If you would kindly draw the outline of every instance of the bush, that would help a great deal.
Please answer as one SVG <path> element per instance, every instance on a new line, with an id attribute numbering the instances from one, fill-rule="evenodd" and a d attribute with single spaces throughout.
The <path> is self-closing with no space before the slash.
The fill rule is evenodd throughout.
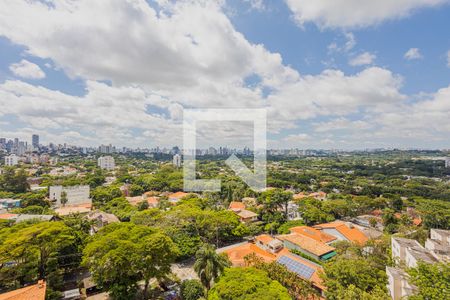
<path id="1" fill-rule="evenodd" d="M 198 280 L 193 279 L 191 280 L 184 280 L 181 285 L 180 289 L 181 297 L 182 300 L 197 300 L 203 297 L 204 297 L 204 289 L 200 281 Z"/>

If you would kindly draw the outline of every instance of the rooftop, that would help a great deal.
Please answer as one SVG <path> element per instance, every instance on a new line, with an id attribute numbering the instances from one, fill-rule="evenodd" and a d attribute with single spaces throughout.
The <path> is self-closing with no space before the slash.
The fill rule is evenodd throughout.
<path id="1" fill-rule="evenodd" d="M 333 241 L 337 238 L 333 236 L 316 229 L 312 227 L 306 226 L 296 226 L 298 227 L 294 227 L 290 228 L 290 232 L 306 236 L 314 239 L 317 241 L 324 243 L 328 243 Z"/>
<path id="2" fill-rule="evenodd" d="M 335 250 L 336 249 L 328 245 L 306 236 L 297 234 L 293 233 L 295 234 L 281 235 L 280 234 L 279 239 L 288 241 L 309 252 L 315 255 L 320 256 L 326 254 Z"/>
<path id="3" fill-rule="evenodd" d="M 406 251 L 410 253 L 410 255 L 414 257 L 417 261 L 422 261 L 428 263 L 434 263 L 438 261 L 436 257 L 433 256 L 430 252 L 423 248 L 419 247 L 410 247 L 412 248 L 407 248 Z"/>
<path id="4" fill-rule="evenodd" d="M 392 237 L 392 240 L 394 240 L 402 247 L 421 247 L 421 245 L 415 240 L 405 238 L 397 237 Z"/>
<path id="5" fill-rule="evenodd" d="M 234 211 L 235 210 L 244 210 L 246 207 L 244 203 L 243 202 L 232 201 L 229 205 L 229 209 Z"/>
<path id="6" fill-rule="evenodd" d="M 246 219 L 247 218 L 252 218 L 257 216 L 257 214 L 251 211 L 247 210 L 243 209 L 245 210 L 241 210 L 237 212 L 237 215 L 242 218 Z"/>
<path id="7" fill-rule="evenodd" d="M 6 293 L 0 294 L 0 300 L 45 300 L 46 288 L 46 283 L 43 281 L 39 281 L 37 284 L 28 286 L 23 288 L 12 291 Z"/>
<path id="8" fill-rule="evenodd" d="M 345 222 L 341 221 L 335 221 L 333 222 L 321 224 L 314 226 L 315 228 L 320 229 L 334 229 L 336 230 L 347 239 L 353 243 L 364 244 L 368 241 L 368 239 L 364 234 L 363 232 L 362 232 L 352 224 L 351 223 L 349 227 Z"/>

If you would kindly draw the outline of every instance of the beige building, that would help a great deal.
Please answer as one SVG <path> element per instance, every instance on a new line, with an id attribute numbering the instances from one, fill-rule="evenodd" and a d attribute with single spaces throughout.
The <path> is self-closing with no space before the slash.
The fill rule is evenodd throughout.
<path id="1" fill-rule="evenodd" d="M 50 186 L 49 191 L 49 197 L 51 201 L 55 201 L 56 206 L 61 206 L 61 196 L 64 191 L 66 193 L 67 201 L 66 205 L 75 205 L 79 204 L 92 203 L 92 201 L 90 198 L 90 189 L 89 185 L 80 185 L 78 186 L 70 186 L 66 187 L 60 186 Z"/>

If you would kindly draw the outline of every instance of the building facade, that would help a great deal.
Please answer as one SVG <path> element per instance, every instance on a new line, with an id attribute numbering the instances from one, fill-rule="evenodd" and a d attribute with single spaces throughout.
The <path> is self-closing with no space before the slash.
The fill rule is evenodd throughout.
<path id="1" fill-rule="evenodd" d="M 179 154 L 175 154 L 173 157 L 173 166 L 178 168 L 181 167 L 181 155 Z"/>
<path id="2" fill-rule="evenodd" d="M 90 194 L 90 189 L 89 185 L 82 185 L 78 186 L 70 186 L 66 187 L 60 186 L 49 186 L 49 197 L 51 201 L 55 201 L 57 206 L 61 206 L 61 196 L 64 191 L 66 193 L 67 201 L 66 205 L 72 205 L 88 203 L 92 203 L 91 199 L 89 198 Z"/>
<path id="3" fill-rule="evenodd" d="M 14 166 L 18 164 L 18 156 L 14 154 L 8 156 L 5 156 L 4 161 L 5 159 L 5 165 L 8 166 Z"/>
<path id="4" fill-rule="evenodd" d="M 102 169 L 109 170 L 113 170 L 115 167 L 115 161 L 113 157 L 111 156 L 103 156 L 98 158 L 98 166 Z"/>

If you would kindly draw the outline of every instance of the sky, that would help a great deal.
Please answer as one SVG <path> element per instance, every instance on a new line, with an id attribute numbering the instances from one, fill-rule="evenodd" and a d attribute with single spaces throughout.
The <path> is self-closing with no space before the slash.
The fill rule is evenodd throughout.
<path id="1" fill-rule="evenodd" d="M 449 149 L 450 143 L 450 0 L 313 0 L 189 0 L 183 1 L 155 0 L 1 0 L 0 5 L 0 137 L 30 140 L 33 133 L 39 134 L 42 142 L 64 143 L 87 146 L 106 144 L 131 147 L 182 146 L 184 109 L 264 108 L 267 112 L 268 148 L 333 149 L 403 148 Z M 234 125 L 230 122 L 201 125 L 198 146 L 250 146 L 253 124 L 245 120 Z"/>

